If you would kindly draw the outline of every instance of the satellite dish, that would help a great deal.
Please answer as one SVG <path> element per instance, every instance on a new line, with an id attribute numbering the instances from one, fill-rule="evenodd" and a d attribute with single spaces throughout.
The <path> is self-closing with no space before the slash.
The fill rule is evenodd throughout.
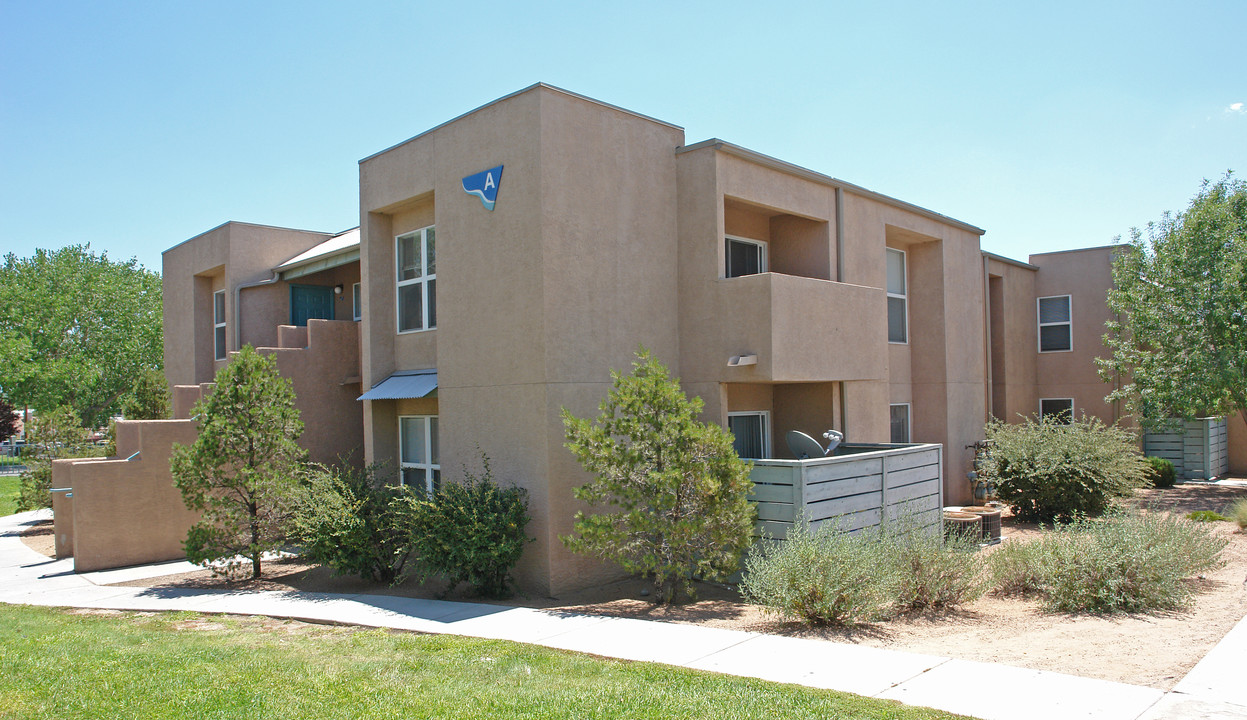
<path id="1" fill-rule="evenodd" d="M 795 430 L 791 430 L 786 435 L 786 442 L 790 450 L 795 457 L 799 459 L 820 458 L 824 456 L 825 452 L 822 446 L 818 441 L 806 434 Z"/>
<path id="2" fill-rule="evenodd" d="M 829 456 L 833 454 L 834 450 L 841 444 L 844 439 L 844 435 L 843 433 L 833 429 L 826 432 L 822 436 L 828 440 L 828 446 L 826 449 L 825 454 Z"/>

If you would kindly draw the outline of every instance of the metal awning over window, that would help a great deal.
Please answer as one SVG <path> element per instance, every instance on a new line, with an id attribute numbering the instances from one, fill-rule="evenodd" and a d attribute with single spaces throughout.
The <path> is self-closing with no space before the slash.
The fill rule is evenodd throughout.
<path id="1" fill-rule="evenodd" d="M 359 397 L 358 400 L 387 400 L 436 397 L 438 381 L 437 370 L 416 370 L 414 371 L 402 371 L 394 373 Z"/>

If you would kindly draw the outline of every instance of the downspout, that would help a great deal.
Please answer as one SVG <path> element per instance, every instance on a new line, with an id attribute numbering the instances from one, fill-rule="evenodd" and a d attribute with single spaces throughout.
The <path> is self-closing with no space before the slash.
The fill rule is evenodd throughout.
<path id="1" fill-rule="evenodd" d="M 843 189 L 840 187 L 835 187 L 836 240 L 836 274 L 835 281 L 844 283 L 844 231 L 843 208 Z"/>
<path id="2" fill-rule="evenodd" d="M 835 282 L 844 282 L 844 230 L 843 207 L 843 189 L 837 185 L 835 189 L 835 204 L 836 226 L 835 230 L 836 252 L 836 265 Z M 846 392 L 846 382 L 842 381 L 839 383 L 840 395 L 840 431 L 847 436 L 849 432 L 847 425 Z"/>
<path id="3" fill-rule="evenodd" d="M 241 350 L 241 290 L 274 284 L 281 279 L 280 273 L 273 270 L 273 276 L 268 279 L 239 284 L 235 288 L 234 309 L 235 313 L 234 332 L 234 350 Z"/>

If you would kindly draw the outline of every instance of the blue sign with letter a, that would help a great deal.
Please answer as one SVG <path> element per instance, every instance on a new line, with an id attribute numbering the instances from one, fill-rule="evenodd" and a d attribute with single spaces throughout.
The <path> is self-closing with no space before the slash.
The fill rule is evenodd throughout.
<path id="1" fill-rule="evenodd" d="M 486 209 L 492 211 L 495 204 L 503 166 L 498 166 L 463 178 L 462 185 L 465 192 L 478 196 Z"/>

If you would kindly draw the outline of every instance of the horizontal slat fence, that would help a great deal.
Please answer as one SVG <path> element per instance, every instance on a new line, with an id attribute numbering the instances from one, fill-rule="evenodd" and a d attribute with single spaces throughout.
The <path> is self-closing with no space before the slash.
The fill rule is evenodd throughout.
<path id="1" fill-rule="evenodd" d="M 854 452 L 846 455 L 802 460 L 755 460 L 752 475 L 755 487 L 751 497 L 758 505 L 758 530 L 776 538 L 785 538 L 795 519 L 803 513 L 813 527 L 830 521 L 849 531 L 878 526 L 885 517 L 891 522 L 907 511 L 917 528 L 940 528 L 943 502 L 942 446 L 938 444 L 899 445 L 874 445 L 854 444 L 846 448 Z"/>
<path id="2" fill-rule="evenodd" d="M 1165 427 L 1145 434 L 1143 440 L 1143 450 L 1146 455 L 1161 457 L 1173 463 L 1176 476 L 1181 479 L 1211 479 L 1228 473 L 1228 427 L 1224 417 L 1208 417 L 1186 421 L 1176 420 Z"/>

